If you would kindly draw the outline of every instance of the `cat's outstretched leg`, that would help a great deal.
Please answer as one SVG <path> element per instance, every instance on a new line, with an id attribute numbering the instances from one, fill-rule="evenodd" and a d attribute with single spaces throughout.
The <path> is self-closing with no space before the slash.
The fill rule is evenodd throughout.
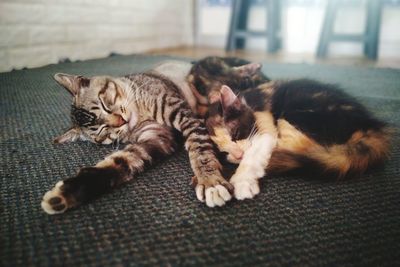
<path id="1" fill-rule="evenodd" d="M 227 201 L 231 200 L 231 191 L 233 191 L 232 185 L 224 179 L 220 172 L 221 166 L 214 152 L 214 147 L 206 129 L 202 122 L 199 120 L 192 120 L 183 125 L 182 135 L 186 138 L 185 146 L 188 152 L 191 166 L 196 178 L 194 181 L 196 196 L 201 202 L 205 202 L 207 206 L 212 207 L 219 206 L 223 206 Z"/>
<path id="2" fill-rule="evenodd" d="M 117 186 L 132 179 L 137 174 L 144 170 L 144 168 L 158 158 L 174 153 L 175 145 L 172 132 L 167 128 L 155 123 L 151 125 L 153 132 L 148 131 L 143 131 L 143 135 L 136 137 L 137 143 L 127 145 L 123 150 L 114 153 L 110 155 L 93 167 L 86 167 L 81 169 L 76 176 L 57 183 L 54 188 L 47 192 L 44 196 L 41 205 L 44 211 L 49 214 L 53 214 L 62 213 L 69 209 L 94 199 L 105 193 L 110 191 Z"/>
<path id="3" fill-rule="evenodd" d="M 249 148 L 245 151 L 242 159 L 234 175 L 231 177 L 230 182 L 234 187 L 234 195 L 236 199 L 241 200 L 248 198 L 252 198 L 260 192 L 258 181 L 261 178 L 265 175 L 265 170 L 267 166 L 273 150 L 276 144 L 276 138 L 270 134 L 260 134 L 253 137 Z"/>
<path id="4" fill-rule="evenodd" d="M 231 193 L 233 189 L 232 185 L 224 179 L 221 173 L 221 166 L 216 156 L 214 145 L 204 124 L 203 120 L 195 117 L 191 110 L 183 108 L 178 108 L 175 112 L 171 112 L 168 116 L 170 120 L 169 123 L 176 129 L 181 132 L 185 140 L 185 147 L 188 152 L 191 166 L 195 176 L 195 190 L 197 198 L 202 202 L 205 202 L 208 207 L 222 206 L 231 199 Z M 182 100 L 172 98 L 168 101 L 173 101 L 179 105 L 186 105 Z"/>
<path id="5" fill-rule="evenodd" d="M 241 200 L 248 198 L 252 198 L 260 192 L 258 180 L 265 175 L 265 171 L 268 165 L 272 152 L 276 146 L 277 142 L 277 134 L 272 114 L 268 112 L 255 112 L 257 132 L 249 141 L 248 147 L 245 150 L 241 161 L 234 175 L 231 177 L 230 182 L 234 187 L 234 195 L 236 199 Z"/>

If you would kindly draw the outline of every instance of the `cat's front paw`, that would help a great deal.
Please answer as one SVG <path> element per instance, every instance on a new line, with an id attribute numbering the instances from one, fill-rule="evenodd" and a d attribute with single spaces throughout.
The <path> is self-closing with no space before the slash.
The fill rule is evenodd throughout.
<path id="1" fill-rule="evenodd" d="M 64 183 L 65 182 L 61 181 L 56 184 L 54 188 L 46 193 L 43 197 L 41 204 L 41 206 L 45 212 L 51 215 L 65 212 L 68 208 L 69 207 L 66 199 L 64 195 L 63 194 L 62 190 Z"/>
<path id="2" fill-rule="evenodd" d="M 239 200 L 250 199 L 254 198 L 260 191 L 259 185 L 257 180 L 253 179 L 249 179 L 247 180 L 231 181 L 231 182 L 234 187 L 234 194 L 235 198 Z"/>
<path id="3" fill-rule="evenodd" d="M 193 185 L 195 185 L 195 190 L 197 198 L 202 202 L 205 202 L 208 207 L 222 206 L 232 198 L 230 192 L 232 192 L 233 188 L 231 184 L 221 177 L 217 176 L 212 176 L 204 179 L 198 179 L 195 177 L 193 177 Z"/>

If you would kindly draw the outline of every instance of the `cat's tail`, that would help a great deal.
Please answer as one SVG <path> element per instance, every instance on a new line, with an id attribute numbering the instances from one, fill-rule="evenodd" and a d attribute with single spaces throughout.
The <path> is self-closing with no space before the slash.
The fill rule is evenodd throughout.
<path id="1" fill-rule="evenodd" d="M 346 143 L 337 145 L 323 146 L 316 143 L 304 135 L 296 136 L 298 140 L 292 140 L 288 143 L 284 140 L 278 144 L 277 148 L 273 152 L 267 170 L 268 173 L 276 173 L 289 172 L 300 173 L 304 172 L 310 174 L 314 177 L 332 177 L 341 178 L 353 176 L 358 176 L 365 172 L 370 167 L 380 164 L 388 157 L 390 142 L 391 130 L 385 127 L 378 130 L 356 131 Z M 306 140 L 299 140 L 302 138 L 306 138 Z"/>

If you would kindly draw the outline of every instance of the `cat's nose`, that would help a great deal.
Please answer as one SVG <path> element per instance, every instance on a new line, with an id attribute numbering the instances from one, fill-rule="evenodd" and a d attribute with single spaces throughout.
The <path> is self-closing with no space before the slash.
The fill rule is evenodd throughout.
<path id="1" fill-rule="evenodd" d="M 127 121 L 121 116 L 119 116 L 118 119 L 118 126 L 116 127 L 121 127 L 123 125 L 127 123 Z"/>
<path id="2" fill-rule="evenodd" d="M 240 149 L 236 150 L 232 150 L 231 153 L 234 158 L 238 160 L 241 160 L 243 158 L 243 154 L 244 154 L 242 150 Z"/>
<path id="3" fill-rule="evenodd" d="M 127 121 L 123 119 L 123 117 L 119 115 L 114 115 L 114 117 L 110 124 L 110 126 L 118 128 L 127 123 Z"/>
<path id="4" fill-rule="evenodd" d="M 239 145 L 234 142 L 232 142 L 225 148 L 227 148 L 226 151 L 227 152 L 236 160 L 240 161 L 243 158 L 244 152 L 239 146 Z"/>

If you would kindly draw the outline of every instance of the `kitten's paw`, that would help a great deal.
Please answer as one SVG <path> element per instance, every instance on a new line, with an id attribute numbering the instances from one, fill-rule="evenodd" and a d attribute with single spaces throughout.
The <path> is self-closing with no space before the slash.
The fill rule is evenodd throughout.
<path id="1" fill-rule="evenodd" d="M 239 200 L 250 199 L 254 198 L 255 195 L 259 194 L 260 190 L 257 180 L 241 180 L 243 181 L 231 182 L 234 187 L 234 194 L 235 198 Z"/>
<path id="2" fill-rule="evenodd" d="M 43 197 L 41 204 L 41 206 L 45 212 L 51 215 L 65 212 L 68 208 L 67 199 L 63 196 L 61 187 L 64 185 L 64 181 L 59 181 L 52 190 L 48 191 Z"/>
<path id="3" fill-rule="evenodd" d="M 216 177 L 209 178 L 199 181 L 194 177 L 193 182 L 195 185 L 195 190 L 197 198 L 202 202 L 205 202 L 207 206 L 212 207 L 218 206 L 222 206 L 232 198 L 231 193 L 229 193 L 233 191 L 233 186 L 222 178 Z"/>

